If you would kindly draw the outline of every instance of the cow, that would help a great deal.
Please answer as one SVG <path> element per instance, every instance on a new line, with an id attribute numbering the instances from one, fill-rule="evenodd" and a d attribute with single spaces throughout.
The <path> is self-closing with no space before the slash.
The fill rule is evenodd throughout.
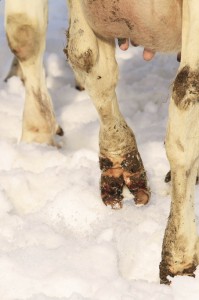
<path id="1" fill-rule="evenodd" d="M 120 49 L 127 50 L 130 41 L 133 45 L 140 45 L 144 47 L 143 57 L 150 61 L 156 52 L 181 52 L 181 62 L 173 84 L 165 146 L 171 170 L 172 187 L 171 194 L 171 207 L 162 247 L 162 259 L 160 265 L 160 277 L 161 283 L 170 283 L 168 276 L 183 275 L 194 276 L 194 272 L 199 262 L 199 245 L 194 208 L 194 187 L 198 166 L 199 141 L 198 137 L 199 127 L 199 69 L 199 5 L 198 0 L 87 0 L 68 0 L 70 22 L 67 34 L 67 45 L 64 51 L 75 74 L 90 96 L 99 115 L 100 123 L 99 146 L 99 159 L 101 171 L 101 194 L 103 202 L 115 209 L 122 208 L 123 188 L 125 184 L 132 194 L 137 205 L 146 205 L 150 198 L 150 189 L 148 185 L 147 176 L 141 159 L 133 132 L 128 126 L 119 109 L 115 90 L 118 78 L 118 68 L 115 57 L 115 38 L 119 41 Z M 63 131 L 57 122 L 53 110 L 52 103 L 46 85 L 43 64 L 43 55 L 45 48 L 45 38 L 48 14 L 48 0 L 6 0 L 5 11 L 5 24 L 8 43 L 22 71 L 26 94 L 22 128 L 22 140 L 28 142 L 46 143 L 55 146 L 54 135 L 58 134 L 62 135 Z"/>

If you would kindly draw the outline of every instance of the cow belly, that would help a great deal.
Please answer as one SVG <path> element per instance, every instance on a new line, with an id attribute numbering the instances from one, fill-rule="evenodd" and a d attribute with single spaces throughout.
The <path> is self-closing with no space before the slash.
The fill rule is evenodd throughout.
<path id="1" fill-rule="evenodd" d="M 152 50 L 162 52 L 179 51 L 181 47 L 181 12 L 182 0 L 161 0 L 163 1 L 155 0 L 82 0 L 85 15 L 90 26 L 97 34 L 106 38 L 130 38 L 133 42 L 135 44 L 141 45 Z"/>

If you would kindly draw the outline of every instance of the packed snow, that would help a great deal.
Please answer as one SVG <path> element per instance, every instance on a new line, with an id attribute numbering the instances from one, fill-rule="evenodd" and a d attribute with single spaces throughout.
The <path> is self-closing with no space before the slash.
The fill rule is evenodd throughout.
<path id="1" fill-rule="evenodd" d="M 164 141 L 171 88 L 178 66 L 175 55 L 156 55 L 152 62 L 146 63 L 142 58 L 142 48 L 132 48 L 124 52 L 117 48 L 117 59 L 120 70 L 120 76 L 117 92 L 121 109 L 128 123 L 134 130 L 142 157 L 148 174 L 152 195 L 150 203 L 144 207 L 136 207 L 130 195 L 126 190 L 123 210 L 116 211 L 104 206 L 100 198 L 99 187 L 100 172 L 98 165 L 98 139 L 99 123 L 97 114 L 86 92 L 80 92 L 74 89 L 74 77 L 62 50 L 66 43 L 65 32 L 68 24 L 65 0 L 49 0 L 49 22 L 46 53 L 44 59 L 48 87 L 52 97 L 58 121 L 66 134 L 60 141 L 62 148 L 58 149 L 45 145 L 20 143 L 21 125 L 24 100 L 24 86 L 18 77 L 12 77 L 6 84 L 4 80 L 10 67 L 12 56 L 7 45 L 3 24 L 4 2 L 0 1 L 0 40 L 1 44 L 0 61 L 0 175 L 0 300 L 7 300 L 180 300 L 199 300 L 199 268 L 196 272 L 196 278 L 188 277 L 175 277 L 171 286 L 159 285 L 159 264 L 161 257 L 161 246 L 170 206 L 170 185 L 164 182 L 165 175 L 169 169 L 164 147 Z M 199 217 L 199 205 L 197 204 L 196 212 Z M 198 189 L 196 186 L 196 199 L 199 195 Z"/>

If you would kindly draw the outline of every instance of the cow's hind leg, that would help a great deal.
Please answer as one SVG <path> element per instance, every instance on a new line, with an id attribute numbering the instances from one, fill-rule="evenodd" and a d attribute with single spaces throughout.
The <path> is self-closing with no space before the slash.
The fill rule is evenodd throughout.
<path id="1" fill-rule="evenodd" d="M 70 8 L 71 10 L 70 15 L 71 17 L 68 35 L 68 44 L 66 51 L 71 65 L 78 76 L 83 79 L 85 87 L 91 97 L 100 117 L 100 167 L 102 171 L 101 180 L 101 195 L 103 200 L 106 205 L 110 205 L 114 208 L 120 208 L 122 205 L 123 193 L 123 186 L 126 185 L 134 196 L 136 204 L 147 204 L 150 194 L 147 184 L 146 175 L 141 158 L 138 151 L 134 135 L 126 123 L 119 109 L 115 92 L 118 76 L 118 70 L 115 58 L 115 47 L 114 40 L 104 40 L 95 35 L 88 25 L 84 17 L 79 0 L 73 0 Z"/>
<path id="2" fill-rule="evenodd" d="M 164 238 L 162 252 L 162 261 L 160 265 L 160 278 L 163 283 L 170 283 L 166 276 L 185 275 L 194 276 L 194 271 L 199 262 L 199 254 L 198 239 L 194 206 L 194 192 L 199 160 L 199 59 L 199 38 L 198 40 L 199 24 L 198 18 L 199 12 L 198 0 L 183 0 L 183 25 L 182 56 L 179 71 L 174 83 L 172 97 L 169 112 L 169 122 L 167 132 L 166 147 L 171 169 L 172 191 L 172 201 L 170 214 Z"/>
<path id="3" fill-rule="evenodd" d="M 23 74 L 23 78 L 25 86 L 26 94 L 25 104 L 23 116 L 22 140 L 29 142 L 37 142 L 41 143 L 54 144 L 53 137 L 56 132 L 62 132 L 56 122 L 53 110 L 51 99 L 46 86 L 45 75 L 43 67 L 43 54 L 45 47 L 45 40 L 47 24 L 48 4 L 48 0 L 34 0 L 36 1 L 28 0 L 25 1 L 21 0 L 6 0 L 5 13 L 6 14 L 5 21 L 7 37 L 10 48 L 16 57 L 20 65 Z"/>

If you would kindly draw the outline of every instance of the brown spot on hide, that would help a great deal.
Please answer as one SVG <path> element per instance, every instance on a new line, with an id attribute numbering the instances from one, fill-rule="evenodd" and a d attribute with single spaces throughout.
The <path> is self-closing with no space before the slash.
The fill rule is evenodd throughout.
<path id="1" fill-rule="evenodd" d="M 42 122 L 42 128 L 40 128 L 40 132 L 41 131 L 44 133 L 55 133 L 55 121 L 54 114 L 52 110 L 51 104 L 49 101 L 48 96 L 39 89 L 35 90 L 36 89 L 32 88 L 32 93 L 34 97 L 36 105 L 37 105 L 37 109 L 40 113 L 41 118 Z"/>
<path id="2" fill-rule="evenodd" d="M 47 95 L 41 92 L 41 91 L 39 88 L 37 91 L 33 88 L 32 87 L 32 92 L 36 101 L 37 101 L 38 107 L 39 105 L 39 110 L 41 114 L 42 115 L 46 118 L 49 118 L 51 116 L 51 112 L 47 98 Z"/>
<path id="3" fill-rule="evenodd" d="M 93 66 L 93 54 L 91 49 L 89 49 L 83 53 L 78 57 L 79 63 L 76 64 L 81 68 L 82 68 L 88 73 L 90 72 Z"/>
<path id="4" fill-rule="evenodd" d="M 170 171 L 166 174 L 164 182 L 165 181 L 167 183 L 171 181 L 171 171 Z M 187 172 L 186 170 L 186 175 L 187 177 L 190 176 L 190 170 L 188 170 Z M 199 184 L 199 178 L 197 175 L 196 180 L 196 185 Z"/>
<path id="5" fill-rule="evenodd" d="M 6 27 L 8 43 L 11 50 L 14 54 L 20 61 L 24 61 L 34 56 L 35 56 L 39 49 L 40 42 L 41 36 L 40 31 L 38 27 L 34 25 L 32 25 L 32 21 L 28 19 L 26 15 L 22 14 L 15 14 L 7 17 L 7 25 Z"/>
<path id="6" fill-rule="evenodd" d="M 199 71 L 191 71 L 189 66 L 185 66 L 178 74 L 175 80 L 173 88 L 173 98 L 176 105 L 181 109 L 187 109 L 192 103 L 192 105 L 198 102 L 199 102 Z"/>
<path id="7" fill-rule="evenodd" d="M 91 49 L 90 48 L 80 54 L 76 54 L 79 52 L 75 49 L 72 48 L 74 47 L 70 47 L 70 52 L 68 46 L 65 46 L 67 47 L 63 50 L 67 57 L 70 61 L 74 69 L 78 68 L 89 73 L 91 70 L 94 64 L 93 53 Z"/>

